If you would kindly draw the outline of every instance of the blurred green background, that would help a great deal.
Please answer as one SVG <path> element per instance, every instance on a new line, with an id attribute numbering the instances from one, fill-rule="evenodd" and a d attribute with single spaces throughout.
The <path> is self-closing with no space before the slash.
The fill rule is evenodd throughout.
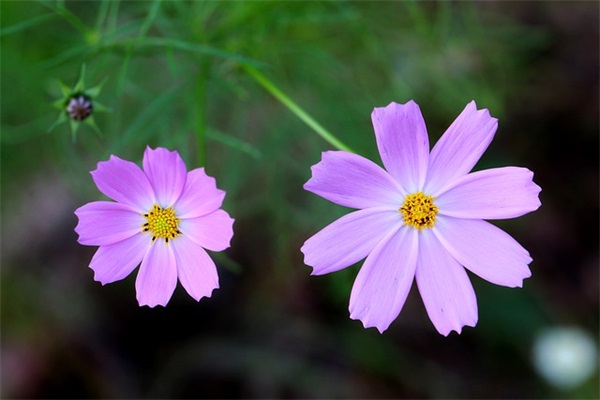
<path id="1" fill-rule="evenodd" d="M 598 342 L 599 317 L 598 192 L 598 93 L 599 2 L 254 2 L 1 1 L 1 160 L 2 164 L 1 393 L 2 398 L 200 398 L 325 398 L 599 398 L 598 373 L 566 388 L 541 376 L 532 362 L 532 350 L 540 333 L 558 326 L 577 326 Z M 510 165 L 524 166 L 534 171 L 543 206 L 536 212 L 515 220 L 497 222 L 531 252 L 533 276 L 519 289 L 500 288 L 471 275 L 479 305 L 479 325 L 444 338 L 431 325 L 415 286 L 400 316 L 383 335 L 348 318 L 349 291 L 360 264 L 328 276 L 312 277 L 299 249 L 307 238 L 348 211 L 301 189 L 322 152 L 332 148 L 247 74 L 240 63 L 250 63 L 348 146 L 380 164 L 370 119 L 372 108 L 415 99 L 424 114 L 432 144 L 472 98 L 500 121 L 497 136 L 476 169 Z M 190 170 L 201 162 L 227 193 L 224 207 L 236 220 L 231 248 L 216 256 L 222 288 L 196 304 L 179 285 L 167 308 L 140 308 L 135 300 L 134 273 L 123 281 L 101 287 L 88 266 L 95 249 L 77 244 L 75 208 L 101 197 L 88 172 L 111 154 L 140 163 L 145 145 L 178 149 Z M 73 145 L 67 124 L 46 133 L 59 114 L 51 103 L 61 96 L 57 80 L 73 86 L 84 62 L 88 87 L 107 79 L 98 100 L 113 112 L 94 115 L 103 137 L 83 125 Z"/>

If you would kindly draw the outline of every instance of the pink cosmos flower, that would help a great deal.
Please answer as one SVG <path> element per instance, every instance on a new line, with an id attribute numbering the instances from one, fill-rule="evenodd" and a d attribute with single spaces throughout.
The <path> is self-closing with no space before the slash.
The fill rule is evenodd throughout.
<path id="1" fill-rule="evenodd" d="M 405 105 L 393 103 L 383 108 L 375 108 L 372 117 L 378 148 L 385 170 L 364 157 L 342 151 L 323 152 L 322 161 L 312 167 L 312 177 L 303 188 L 332 202 L 359 210 L 343 216 L 308 239 L 302 247 L 305 263 L 313 268 L 312 275 L 327 274 L 347 267 L 366 257 L 352 288 L 349 309 L 351 318 L 361 320 L 366 328 L 375 327 L 382 333 L 399 314 L 415 279 L 429 317 L 440 334 L 447 335 L 453 330 L 460 333 L 463 326 L 475 326 L 478 319 L 476 297 L 465 268 L 491 283 L 511 287 L 521 287 L 523 280 L 531 275 L 528 265 L 532 260 L 528 252 L 508 234 L 484 220 L 514 218 L 536 210 L 541 204 L 538 197 L 541 190 L 532 180 L 533 174 L 529 169 L 514 167 L 497 168 L 469 173 L 491 142 L 497 128 L 497 119 L 491 117 L 487 109 L 477 110 L 475 102 L 469 103 L 436 144 L 430 152 L 426 127 L 418 105 L 411 100 Z"/>
<path id="2" fill-rule="evenodd" d="M 104 285 L 125 278 L 141 263 L 135 285 L 139 304 L 152 307 L 159 305 L 165 306 L 173 294 L 178 279 L 189 294 L 198 301 L 204 296 L 210 297 L 213 290 L 219 286 L 216 266 L 205 250 L 221 251 L 229 247 L 233 232 L 232 227 L 234 220 L 224 211 L 220 209 L 225 195 L 224 191 L 217 189 L 215 179 L 206 175 L 203 167 L 188 172 L 182 159 L 176 151 L 171 152 L 163 148 L 152 149 L 148 147 L 144 153 L 142 170 L 135 164 L 112 155 L 108 161 L 98 163 L 98 168 L 90 173 L 100 192 L 117 202 L 103 201 L 90 202 L 74 211 L 80 221 L 74 230 L 79 234 L 79 244 L 99 247 L 89 266 L 94 272 L 94 279 Z"/>

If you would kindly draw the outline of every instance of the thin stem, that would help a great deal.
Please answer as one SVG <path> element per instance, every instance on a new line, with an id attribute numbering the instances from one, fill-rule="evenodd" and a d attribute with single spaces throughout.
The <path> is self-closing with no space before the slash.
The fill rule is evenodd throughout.
<path id="1" fill-rule="evenodd" d="M 95 31 L 100 32 L 106 20 L 110 6 L 110 1 L 108 0 L 103 0 L 100 4 L 97 19 L 96 18 Z"/>
<path id="2" fill-rule="evenodd" d="M 206 135 L 207 129 L 206 118 L 207 88 L 210 72 L 211 63 L 208 57 L 203 57 L 201 64 L 196 86 L 197 99 L 196 104 L 197 104 L 196 123 L 197 151 L 198 166 L 206 166 Z"/>
<path id="3" fill-rule="evenodd" d="M 74 27 L 79 30 L 82 34 L 86 35 L 90 30 L 85 23 L 74 14 L 67 9 L 63 3 L 59 3 L 55 11 L 68 22 Z"/>
<path id="4" fill-rule="evenodd" d="M 241 64 L 247 73 L 267 90 L 301 120 L 306 124 L 325 140 L 336 148 L 344 151 L 353 152 L 350 148 L 343 143 L 316 121 L 297 104 L 286 95 L 254 67 L 246 64 Z"/>
<path id="5" fill-rule="evenodd" d="M 158 14 L 162 0 L 155 0 L 152 4 L 148 13 L 140 28 L 138 35 L 128 46 L 123 62 L 117 85 L 119 94 L 120 92 L 121 94 L 125 85 L 126 77 L 131 59 L 133 55 L 135 45 L 142 42 Z"/>

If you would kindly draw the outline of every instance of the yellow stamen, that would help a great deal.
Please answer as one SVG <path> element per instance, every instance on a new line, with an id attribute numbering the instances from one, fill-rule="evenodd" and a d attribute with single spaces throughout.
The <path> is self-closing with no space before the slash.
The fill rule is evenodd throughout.
<path id="1" fill-rule="evenodd" d="M 178 228 L 179 219 L 175 215 L 175 211 L 170 207 L 164 209 L 155 204 L 154 204 L 151 210 L 147 213 L 142 215 L 147 219 L 147 222 L 143 224 L 142 232 L 151 232 L 153 242 L 158 238 L 163 238 L 168 245 L 168 242 L 176 237 L 182 235 Z"/>
<path id="2" fill-rule="evenodd" d="M 406 196 L 403 203 L 398 212 L 402 214 L 405 224 L 419 230 L 426 228 L 431 228 L 434 226 L 438 212 L 438 207 L 433 203 L 434 197 L 426 195 L 421 191 L 414 193 Z"/>

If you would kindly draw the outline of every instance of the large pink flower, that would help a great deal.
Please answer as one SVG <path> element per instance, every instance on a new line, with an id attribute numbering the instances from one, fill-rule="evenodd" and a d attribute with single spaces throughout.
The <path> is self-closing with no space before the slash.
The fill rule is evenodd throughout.
<path id="1" fill-rule="evenodd" d="M 94 279 L 104 284 L 124 279 L 141 263 L 136 282 L 137 299 L 140 305 L 165 306 L 171 297 L 178 279 L 189 294 L 198 301 L 203 297 L 210 297 L 213 290 L 219 286 L 216 266 L 205 250 L 221 251 L 229 247 L 233 233 L 232 226 L 234 220 L 224 211 L 220 209 L 225 195 L 224 191 L 217 189 L 215 179 L 206 175 L 202 167 L 188 172 L 182 159 L 176 151 L 171 152 L 163 148 L 152 149 L 146 148 L 143 160 L 143 170 L 133 163 L 112 155 L 108 161 L 98 163 L 97 170 L 90 172 L 100 192 L 117 202 L 99 201 L 89 203 L 74 211 L 80 221 L 75 229 L 79 236 L 79 243 L 92 246 L 100 246 L 91 261 L 90 268 L 94 270 Z"/>
<path id="2" fill-rule="evenodd" d="M 429 317 L 439 332 L 446 336 L 453 330 L 460 333 L 463 326 L 475 326 L 478 318 L 476 297 L 465 268 L 491 283 L 511 287 L 521 287 L 523 280 L 531 275 L 528 265 L 532 260 L 528 252 L 508 234 L 484 220 L 514 218 L 535 210 L 541 205 L 538 196 L 541 189 L 532 181 L 533 173 L 526 168 L 512 167 L 497 168 L 469 173 L 491 142 L 497 128 L 497 122 L 486 109 L 477 110 L 475 102 L 469 103 L 436 144 L 430 153 L 426 127 L 418 105 L 411 100 L 405 105 L 393 103 L 383 108 L 375 108 L 372 117 L 379 152 L 386 170 L 361 156 L 341 151 L 324 152 L 321 162 L 312 167 L 312 177 L 303 188 L 332 202 L 359 210 L 343 216 L 307 240 L 302 248 L 306 264 L 313 267 L 312 275 L 326 274 L 345 268 L 366 257 L 352 288 L 349 310 L 351 319 L 360 319 L 366 327 L 375 327 L 382 333 L 400 313 L 415 278 Z"/>

